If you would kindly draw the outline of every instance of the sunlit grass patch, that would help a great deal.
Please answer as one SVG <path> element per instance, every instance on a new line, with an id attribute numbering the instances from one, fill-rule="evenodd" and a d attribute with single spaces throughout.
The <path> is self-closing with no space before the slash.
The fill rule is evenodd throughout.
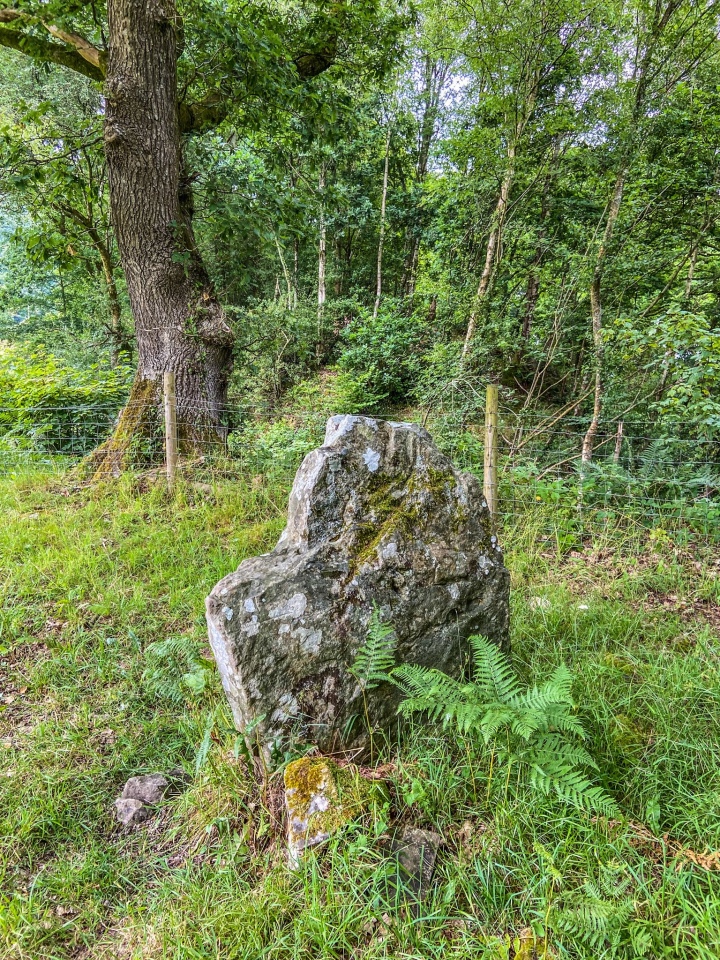
<path id="1" fill-rule="evenodd" d="M 524 683 L 536 683 L 565 663 L 574 676 L 572 693 L 598 768 L 595 778 L 621 808 L 611 821 L 535 794 L 525 782 L 489 792 L 491 758 L 474 735 L 433 729 L 415 717 L 399 751 L 384 747 L 392 801 L 376 815 L 363 817 L 290 871 L 283 841 L 281 775 L 261 784 L 237 752 L 228 712 L 207 648 L 202 604 L 209 589 L 244 558 L 273 546 L 282 526 L 287 487 L 203 478 L 201 487 L 188 477 L 170 499 L 162 483 L 132 480 L 86 489 L 61 476 L 0 482 L 4 523 L 0 527 L 0 698 L 0 955 L 21 958 L 273 958 L 279 960 L 436 957 L 526 960 L 534 955 L 559 958 L 716 957 L 720 951 L 720 877 L 713 854 L 720 848 L 720 637 L 708 612 L 718 600 L 715 560 L 641 532 L 578 547 L 547 536 L 548 515 L 530 515 L 503 538 L 512 575 L 513 661 Z M 391 836 L 408 824 L 435 830 L 445 838 L 432 891 L 418 909 L 389 895 L 387 851 Z M 176 786 L 149 822 L 129 832 L 116 823 L 111 804 L 130 775 L 158 770 L 178 773 Z"/>

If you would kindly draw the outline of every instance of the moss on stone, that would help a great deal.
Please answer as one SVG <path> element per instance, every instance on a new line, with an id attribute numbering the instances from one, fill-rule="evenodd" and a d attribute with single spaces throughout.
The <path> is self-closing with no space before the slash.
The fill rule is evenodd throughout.
<path id="1" fill-rule="evenodd" d="M 351 765 L 342 767 L 327 758 L 305 757 L 289 763 L 284 774 L 286 803 L 289 817 L 289 840 L 296 853 L 306 846 L 319 843 L 374 804 L 388 798 L 387 789 L 381 782 L 364 780 L 357 767 Z"/>
<path id="2" fill-rule="evenodd" d="M 429 493 L 432 499 L 448 495 L 448 486 L 455 483 L 452 473 L 430 468 L 421 475 L 415 474 L 400 480 L 396 478 L 389 480 L 380 474 L 371 484 L 368 497 L 369 509 L 369 519 L 358 524 L 355 542 L 355 563 L 351 571 L 352 576 L 365 564 L 373 559 L 380 544 L 396 531 L 405 536 L 413 536 L 423 516 L 420 495 Z M 395 492 L 402 493 L 401 497 L 392 497 Z"/>

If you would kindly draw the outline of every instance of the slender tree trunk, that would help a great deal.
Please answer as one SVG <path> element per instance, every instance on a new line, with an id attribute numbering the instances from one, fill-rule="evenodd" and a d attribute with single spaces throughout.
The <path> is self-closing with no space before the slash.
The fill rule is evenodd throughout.
<path id="1" fill-rule="evenodd" d="M 68 203 L 58 202 L 55 206 L 62 215 L 68 217 L 87 234 L 99 257 L 106 289 L 109 319 L 108 329 L 111 341 L 111 366 L 116 367 L 122 352 L 130 353 L 130 340 L 123 335 L 121 320 L 121 307 L 115 277 L 115 269 L 109 247 L 93 219 L 91 207 L 86 213 Z"/>
<path id="2" fill-rule="evenodd" d="M 535 314 L 540 288 L 540 281 L 539 274 L 544 254 L 544 249 L 547 232 L 547 222 L 550 211 L 550 205 L 549 201 L 551 184 L 555 173 L 560 152 L 561 141 L 560 136 L 555 136 L 553 144 L 552 162 L 545 179 L 543 186 L 537 246 L 535 255 L 532 262 L 528 278 L 522 329 L 522 337 L 524 341 L 528 340 Z"/>
<path id="3" fill-rule="evenodd" d="M 326 183 L 326 165 L 323 161 L 320 171 L 319 183 L 320 205 L 319 240 L 318 259 L 318 282 L 317 301 L 318 305 L 317 316 L 317 336 L 316 351 L 318 364 L 321 360 L 322 350 L 322 329 L 324 309 L 326 301 L 326 259 L 327 255 L 326 246 L 325 200 L 324 195 Z"/>
<path id="4" fill-rule="evenodd" d="M 615 464 L 619 463 L 622 447 L 624 427 L 624 421 L 620 421 L 617 428 L 615 445 L 613 457 L 613 461 Z"/>
<path id="5" fill-rule="evenodd" d="M 607 218 L 604 234 L 596 256 L 593 278 L 590 287 L 590 298 L 592 321 L 593 359 L 595 386 L 592 419 L 583 440 L 581 458 L 583 464 L 590 462 L 592 458 L 595 437 L 597 433 L 602 407 L 603 391 L 603 370 L 604 350 L 602 324 L 602 306 L 601 287 L 608 246 L 612 238 L 620 209 L 627 173 L 627 166 L 623 164 L 616 178 Z"/>
<path id="6" fill-rule="evenodd" d="M 614 187 L 603 238 L 597 253 L 590 291 L 595 383 L 592 420 L 584 437 L 581 452 L 581 462 L 583 466 L 592 460 L 594 442 L 602 409 L 603 389 L 603 366 L 602 305 L 601 288 L 607 250 L 617 221 L 628 171 L 633 156 L 638 133 L 638 127 L 645 108 L 651 65 L 660 40 L 670 21 L 681 6 L 682 0 L 667 0 L 664 6 L 662 0 L 656 0 L 653 7 L 652 18 L 634 76 L 635 90 L 628 139 Z M 638 43 L 638 54 L 642 46 Z"/>
<path id="7" fill-rule="evenodd" d="M 101 262 L 105 282 L 110 324 L 111 350 L 111 364 L 114 368 L 118 365 L 120 355 L 128 346 L 123 335 L 121 317 L 121 306 L 114 274 L 114 267 L 110 253 L 106 245 L 98 238 L 99 242 L 96 246 Z"/>
<path id="8" fill-rule="evenodd" d="M 174 0 L 108 0 L 109 43 L 106 94 L 105 140 L 109 177 L 111 211 L 135 324 L 138 352 L 138 369 L 130 398 L 112 438 L 95 453 L 94 463 L 99 473 L 116 473 L 122 468 L 132 436 L 156 420 L 164 370 L 176 373 L 178 437 L 181 449 L 192 449 L 223 436 L 221 421 L 230 369 L 233 337 L 211 285 L 195 242 L 192 226 L 193 201 L 189 178 L 184 174 L 177 106 L 177 35 L 180 25 Z"/>
<path id="9" fill-rule="evenodd" d="M 293 307 L 297 309 L 298 303 L 299 279 L 299 245 L 298 238 L 294 236 L 293 243 Z"/>
<path id="10" fill-rule="evenodd" d="M 436 125 L 440 109 L 441 96 L 449 74 L 449 64 L 426 55 L 424 62 L 424 82 L 422 94 L 422 112 L 418 134 L 418 144 L 415 177 L 417 185 L 422 185 L 426 178 L 431 148 L 436 131 Z M 414 295 L 422 236 L 417 226 L 411 233 L 402 287 L 410 298 Z M 416 211 L 416 219 L 420 219 L 419 211 Z"/>
<path id="11" fill-rule="evenodd" d="M 278 238 L 275 236 L 276 247 L 286 285 L 287 299 L 287 305 L 288 309 L 291 309 L 293 304 L 293 287 L 290 275 L 282 251 Z"/>
<path id="12" fill-rule="evenodd" d="M 382 292 L 382 271 L 383 251 L 386 222 L 386 207 L 388 187 L 390 147 L 391 141 L 391 128 L 389 125 L 386 138 L 383 182 L 381 204 L 381 209 L 377 261 L 376 294 L 373 315 L 376 319 L 379 310 Z"/>
<path id="13" fill-rule="evenodd" d="M 469 319 L 462 354 L 462 361 L 466 360 L 474 337 L 479 313 L 482 308 L 489 289 L 502 240 L 502 235 L 509 197 L 514 177 L 516 148 L 515 143 L 511 142 L 508 146 L 507 156 L 508 162 L 501 186 L 500 192 L 493 215 L 491 231 L 488 240 L 484 265 L 475 299 L 474 307 Z"/>
<path id="14" fill-rule="evenodd" d="M 699 235 L 693 240 L 688 261 L 688 267 L 685 280 L 683 298 L 686 303 L 691 299 L 693 283 L 701 241 L 713 220 L 708 216 L 703 224 Z M 661 400 L 665 391 L 669 374 L 671 355 L 667 351 L 663 359 L 661 377 L 655 392 L 655 401 Z"/>
<path id="15" fill-rule="evenodd" d="M 691 250 L 685 284 L 684 293 L 684 297 L 685 301 L 690 300 L 692 292 L 692 285 L 694 278 L 700 243 L 700 237 L 697 237 L 692 245 Z"/>

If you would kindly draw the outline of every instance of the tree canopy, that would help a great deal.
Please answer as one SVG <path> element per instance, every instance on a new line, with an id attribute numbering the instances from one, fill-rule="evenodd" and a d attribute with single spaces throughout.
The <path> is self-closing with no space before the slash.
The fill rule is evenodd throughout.
<path id="1" fill-rule="evenodd" d="M 333 402 L 378 411 L 394 404 L 476 403 L 476 381 L 498 379 L 526 406 L 551 403 L 585 419 L 584 460 L 593 456 L 598 424 L 635 414 L 684 425 L 704 438 L 720 431 L 720 333 L 718 327 L 718 4 L 691 0 L 624 0 L 600 5 L 580 0 L 390 3 L 218 2 L 157 3 L 149 4 L 173 33 L 178 147 L 176 213 L 167 214 L 173 239 L 167 262 L 222 315 L 224 335 L 218 369 L 227 382 L 213 404 L 272 405 L 316 379 L 342 385 Z M 130 359 L 143 366 L 141 306 L 127 277 L 133 272 L 122 227 L 122 190 L 114 200 L 110 124 L 118 85 L 112 74 L 112 28 L 125 2 L 19 3 L 0 11 L 0 127 L 2 243 L 0 330 L 4 339 L 40 342 L 76 363 Z"/>

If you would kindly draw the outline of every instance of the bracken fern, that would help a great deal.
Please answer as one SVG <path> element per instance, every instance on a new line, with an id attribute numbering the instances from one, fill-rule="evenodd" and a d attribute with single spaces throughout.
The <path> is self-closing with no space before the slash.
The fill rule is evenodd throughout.
<path id="1" fill-rule="evenodd" d="M 509 790 L 510 774 L 514 770 L 518 781 L 523 777 L 536 790 L 545 795 L 553 793 L 562 801 L 579 808 L 610 814 L 616 811 L 613 801 L 601 788 L 594 786 L 583 772 L 584 768 L 598 768 L 582 743 L 586 734 L 577 716 L 571 694 L 572 676 L 565 665 L 558 666 L 549 679 L 540 685 L 523 690 L 509 660 L 496 645 L 481 637 L 474 637 L 470 640 L 473 653 L 473 676 L 471 681 L 457 680 L 439 671 L 415 665 L 404 665 L 392 671 L 392 678 L 406 695 L 399 709 L 404 716 L 421 711 L 445 727 L 454 726 L 465 736 L 479 736 L 490 751 L 490 769 L 503 767 L 505 790 Z"/>
<path id="2" fill-rule="evenodd" d="M 381 683 L 389 680 L 389 673 L 395 662 L 395 653 L 397 641 L 393 628 L 381 620 L 378 608 L 374 607 L 368 627 L 367 639 L 357 652 L 354 662 L 350 668 L 350 672 L 358 682 L 362 691 L 372 690 Z"/>

